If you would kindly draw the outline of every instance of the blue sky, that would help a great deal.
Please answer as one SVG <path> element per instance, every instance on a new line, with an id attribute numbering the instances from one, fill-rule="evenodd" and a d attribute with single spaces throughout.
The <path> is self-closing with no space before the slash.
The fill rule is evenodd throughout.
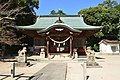
<path id="1" fill-rule="evenodd" d="M 62 10 L 67 14 L 78 14 L 76 13 L 82 9 L 96 6 L 100 3 L 101 3 L 105 0 L 40 0 L 39 7 L 39 9 L 37 10 L 35 10 L 37 15 L 45 15 L 50 14 L 50 11 L 53 10 L 58 11 L 59 9 Z M 115 0 L 119 3 L 120 3 L 120 0 Z"/>

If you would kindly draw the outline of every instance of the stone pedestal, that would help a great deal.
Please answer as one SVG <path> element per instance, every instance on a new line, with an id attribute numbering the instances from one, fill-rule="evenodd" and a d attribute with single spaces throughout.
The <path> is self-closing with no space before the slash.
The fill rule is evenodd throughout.
<path id="1" fill-rule="evenodd" d="M 18 56 L 18 61 L 19 63 L 23 63 L 27 62 L 26 56 Z"/>
<path id="2" fill-rule="evenodd" d="M 40 58 L 45 58 L 45 49 L 43 48 L 41 48 L 40 54 Z"/>
<path id="3" fill-rule="evenodd" d="M 25 63 L 21 62 L 15 63 L 15 66 L 18 67 L 24 67 L 29 65 L 31 63 L 27 62 Z"/>

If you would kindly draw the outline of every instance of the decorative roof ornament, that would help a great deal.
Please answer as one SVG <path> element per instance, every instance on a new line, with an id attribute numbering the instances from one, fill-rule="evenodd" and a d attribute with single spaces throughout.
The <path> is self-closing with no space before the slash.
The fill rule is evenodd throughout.
<path id="1" fill-rule="evenodd" d="M 55 21 L 55 23 L 65 23 L 60 19 L 60 15 L 58 19 L 58 20 Z"/>

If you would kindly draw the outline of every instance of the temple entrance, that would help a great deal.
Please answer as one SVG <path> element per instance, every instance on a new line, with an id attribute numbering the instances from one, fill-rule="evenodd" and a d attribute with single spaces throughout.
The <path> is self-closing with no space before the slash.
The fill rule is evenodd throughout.
<path id="1" fill-rule="evenodd" d="M 57 59 L 64 59 L 62 58 L 67 59 L 65 58 L 69 59 L 72 53 L 72 38 L 73 40 L 72 36 L 48 36 L 47 39 L 48 37 L 47 46 L 47 50 L 48 56 L 49 58 L 54 60 L 55 59 L 59 60 Z"/>
<path id="2" fill-rule="evenodd" d="M 71 34 L 72 32 L 67 28 L 63 26 L 59 27 L 53 27 L 49 30 L 50 31 L 45 33 L 48 33 L 46 37 L 47 41 L 47 48 L 46 46 L 47 50 L 47 54 L 50 55 L 64 55 L 71 56 L 72 54 L 72 47 L 73 35 Z"/>
<path id="3" fill-rule="evenodd" d="M 49 44 L 50 42 L 49 49 L 49 53 L 70 53 L 70 37 L 49 37 L 50 39 Z"/>

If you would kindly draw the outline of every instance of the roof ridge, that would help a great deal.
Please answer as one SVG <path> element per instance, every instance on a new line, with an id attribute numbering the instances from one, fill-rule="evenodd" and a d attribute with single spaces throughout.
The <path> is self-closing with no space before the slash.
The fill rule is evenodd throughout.
<path id="1" fill-rule="evenodd" d="M 83 15 L 39 15 L 41 16 L 37 16 L 40 17 L 79 17 Z"/>

